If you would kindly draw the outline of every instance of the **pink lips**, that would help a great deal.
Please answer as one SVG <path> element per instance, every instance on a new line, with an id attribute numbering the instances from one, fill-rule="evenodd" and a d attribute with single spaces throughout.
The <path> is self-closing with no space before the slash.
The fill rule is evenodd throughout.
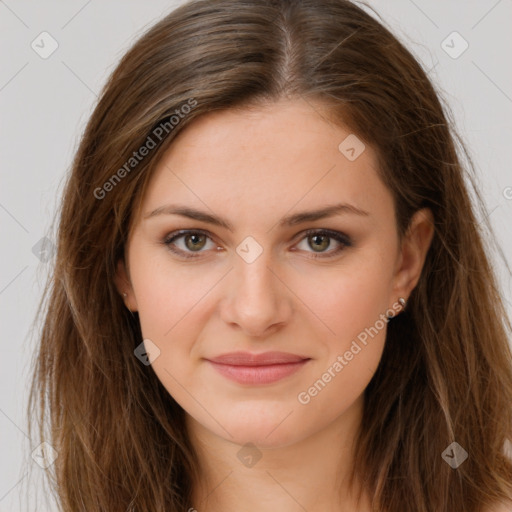
<path id="1" fill-rule="evenodd" d="M 296 372 L 303 367 L 310 358 L 288 353 L 280 352 L 269 352 L 258 354 L 253 354 L 246 352 L 235 352 L 222 355 L 211 359 L 207 359 L 217 371 L 227 378 L 241 384 L 267 384 L 276 382 Z"/>

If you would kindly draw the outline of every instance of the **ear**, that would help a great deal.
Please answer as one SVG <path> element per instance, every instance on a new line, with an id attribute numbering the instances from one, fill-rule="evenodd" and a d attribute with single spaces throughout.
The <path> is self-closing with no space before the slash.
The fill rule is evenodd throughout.
<path id="1" fill-rule="evenodd" d="M 137 303 L 135 297 L 128 270 L 123 258 L 120 258 L 117 263 L 116 273 L 114 277 L 114 281 L 117 289 L 121 296 L 126 306 L 130 311 L 135 312 L 137 311 Z"/>
<path id="2" fill-rule="evenodd" d="M 398 297 L 408 298 L 418 283 L 427 254 L 429 248 L 434 234 L 434 219 L 430 208 L 423 208 L 415 213 L 411 220 L 408 228 L 401 245 L 400 253 L 394 277 L 394 293 Z"/>

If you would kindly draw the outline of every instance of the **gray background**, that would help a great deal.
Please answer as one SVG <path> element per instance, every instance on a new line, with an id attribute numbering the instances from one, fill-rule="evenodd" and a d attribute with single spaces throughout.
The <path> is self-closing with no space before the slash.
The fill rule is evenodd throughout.
<path id="1" fill-rule="evenodd" d="M 181 2 L 132 0 L 88 1 L 80 0 L 31 2 L 24 0 L 0 0 L 0 31 L 2 64 L 0 68 L 1 151 L 0 224 L 2 244 L 2 263 L 0 271 L 0 309 L 2 333 L 0 370 L 0 512 L 27 510 L 24 497 L 29 491 L 39 511 L 57 510 L 51 503 L 44 504 L 40 484 L 43 470 L 31 459 L 31 452 L 37 446 L 27 437 L 25 412 L 31 360 L 36 340 L 35 333 L 30 330 L 48 266 L 38 244 L 48 233 L 65 175 L 85 124 L 104 82 L 125 51 L 142 31 Z M 512 18 L 512 0 L 415 0 L 369 1 L 393 31 L 420 60 L 453 112 L 457 128 L 466 141 L 477 166 L 481 192 L 485 198 L 488 215 L 506 260 L 511 260 L 512 176 L 508 152 L 512 130 L 512 70 L 509 57 L 512 53 L 510 22 Z M 499 255 L 493 255 L 508 309 L 512 314 L 511 279 Z M 42 46 L 40 33 L 47 31 L 58 43 L 58 49 L 45 60 L 31 47 L 32 41 Z M 456 30 L 469 45 L 468 50 L 453 59 L 442 46 L 453 54 L 462 50 L 463 39 L 446 37 Z M 44 49 L 50 48 L 50 40 L 45 39 Z"/>

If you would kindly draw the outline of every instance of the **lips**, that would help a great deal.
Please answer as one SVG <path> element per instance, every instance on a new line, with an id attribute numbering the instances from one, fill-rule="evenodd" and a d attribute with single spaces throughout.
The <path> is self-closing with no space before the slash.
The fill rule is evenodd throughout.
<path id="1" fill-rule="evenodd" d="M 246 352 L 235 352 L 226 354 L 210 359 L 209 360 L 217 363 L 238 366 L 260 366 L 291 363 L 296 363 L 309 358 L 289 353 L 281 352 L 268 352 L 257 354 L 253 354 Z"/>
<path id="2" fill-rule="evenodd" d="M 310 359 L 306 357 L 294 354 L 282 352 L 267 352 L 258 354 L 254 354 L 246 352 L 235 352 L 224 354 L 207 360 L 217 371 L 227 378 L 241 384 L 248 384 L 252 385 L 273 383 L 285 378 L 293 374 L 302 368 Z"/>

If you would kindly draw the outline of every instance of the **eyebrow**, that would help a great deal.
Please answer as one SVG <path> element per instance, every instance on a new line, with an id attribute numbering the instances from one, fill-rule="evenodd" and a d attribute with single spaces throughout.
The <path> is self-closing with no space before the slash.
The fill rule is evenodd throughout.
<path id="1" fill-rule="evenodd" d="M 314 210 L 306 211 L 290 215 L 282 218 L 279 223 L 280 227 L 293 226 L 301 223 L 314 221 L 342 214 L 351 214 L 361 216 L 370 216 L 369 212 L 347 203 L 339 203 Z M 230 222 L 220 217 L 190 207 L 179 205 L 169 205 L 159 207 L 148 214 L 144 216 L 144 220 L 161 215 L 177 215 L 204 222 L 221 227 L 233 232 L 233 227 Z"/>

